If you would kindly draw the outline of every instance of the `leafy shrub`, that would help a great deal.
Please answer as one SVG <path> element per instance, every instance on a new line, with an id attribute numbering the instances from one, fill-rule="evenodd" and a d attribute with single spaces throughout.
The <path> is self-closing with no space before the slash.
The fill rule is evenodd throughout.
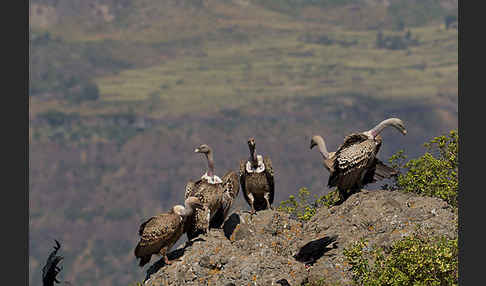
<path id="1" fill-rule="evenodd" d="M 313 202 L 310 201 L 310 193 L 307 188 L 303 187 L 299 191 L 296 199 L 294 195 L 290 195 L 288 200 L 282 201 L 279 206 L 278 210 L 286 212 L 290 214 L 294 217 L 304 221 L 308 220 L 316 213 L 316 209 L 320 206 L 321 199 L 314 195 L 315 201 Z"/>
<path id="2" fill-rule="evenodd" d="M 342 251 L 351 267 L 353 275 L 353 280 L 360 285 L 458 285 L 458 239 L 448 239 L 446 236 L 436 237 L 427 236 L 420 233 L 416 233 L 413 235 L 405 238 L 394 243 L 387 252 L 384 248 L 370 249 L 368 246 L 368 242 L 363 239 L 354 243 L 349 247 Z M 369 259 L 374 262 L 369 264 Z"/>
<path id="3" fill-rule="evenodd" d="M 333 206 L 341 204 L 345 199 L 342 194 L 338 189 L 336 189 L 332 191 L 327 192 L 329 193 L 325 195 L 320 198 L 320 200 L 324 206 L 328 207 L 329 208 Z"/>
<path id="4" fill-rule="evenodd" d="M 458 134 L 457 130 L 451 130 L 447 136 L 442 136 L 436 137 L 424 144 L 427 151 L 423 156 L 404 163 L 407 156 L 403 155 L 403 151 L 400 151 L 388 159 L 394 168 L 402 168 L 407 170 L 395 178 L 395 182 L 392 188 L 407 192 L 411 192 L 427 196 L 441 198 L 454 208 L 457 208 L 458 180 Z"/>
<path id="5" fill-rule="evenodd" d="M 311 198 L 311 194 L 307 188 L 303 187 L 298 192 L 297 199 L 294 195 L 290 195 L 288 200 L 282 201 L 277 209 L 288 213 L 293 217 L 303 221 L 308 221 L 317 211 L 317 209 L 323 206 L 330 207 L 338 204 L 343 201 L 338 191 L 332 191 L 325 195 L 321 196 L 313 195 L 313 198 Z"/>

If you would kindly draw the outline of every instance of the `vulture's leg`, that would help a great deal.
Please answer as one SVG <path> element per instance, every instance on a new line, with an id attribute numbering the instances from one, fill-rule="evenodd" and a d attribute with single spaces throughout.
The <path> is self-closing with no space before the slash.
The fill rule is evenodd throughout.
<path id="1" fill-rule="evenodd" d="M 162 257 L 163 256 L 164 261 L 166 265 L 169 265 L 173 263 L 169 261 L 167 256 L 167 252 L 168 248 L 166 247 L 164 247 L 160 249 L 159 253 Z"/>
<path id="2" fill-rule="evenodd" d="M 169 261 L 167 255 L 164 255 L 164 261 L 166 265 L 171 265 L 172 263 L 173 262 Z"/>
<path id="3" fill-rule="evenodd" d="M 266 199 L 267 209 L 269 209 L 273 210 L 273 207 L 271 207 L 269 200 L 270 193 L 268 192 L 267 191 L 264 195 L 265 201 Z"/>
<path id="4" fill-rule="evenodd" d="M 192 246 L 194 242 L 188 238 L 185 243 L 184 245 L 184 249 L 185 248 Z"/>
<path id="5" fill-rule="evenodd" d="M 339 201 L 335 203 L 338 204 L 340 204 L 344 202 L 347 198 L 347 191 L 344 189 L 340 189 L 338 186 L 337 190 L 339 195 Z"/>
<path id="6" fill-rule="evenodd" d="M 250 214 L 255 214 L 256 212 L 254 206 L 254 197 L 252 193 L 248 193 L 248 197 L 250 202 L 251 209 Z"/>
<path id="7" fill-rule="evenodd" d="M 362 188 L 362 185 L 359 183 L 357 183 L 350 191 L 349 196 L 356 193 L 360 192 Z"/>

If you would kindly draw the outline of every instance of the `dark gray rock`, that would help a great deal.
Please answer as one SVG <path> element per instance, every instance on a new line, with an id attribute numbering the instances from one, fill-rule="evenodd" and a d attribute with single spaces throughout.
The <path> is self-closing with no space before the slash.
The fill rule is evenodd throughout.
<path id="1" fill-rule="evenodd" d="M 439 199 L 383 190 L 363 191 L 353 195 L 345 201 L 342 205 L 334 207 L 329 210 L 322 208 L 304 225 L 304 232 L 309 233 L 315 232 L 319 235 L 338 235 L 339 247 L 329 251 L 310 268 L 309 275 L 309 282 L 313 282 L 325 277 L 326 281 L 340 282 L 342 286 L 352 284 L 351 274 L 341 250 L 353 242 L 363 238 L 368 239 L 370 247 L 388 247 L 396 241 L 413 233 L 417 227 L 422 227 L 433 235 L 445 235 L 451 238 L 457 238 L 457 215 L 447 208 L 447 203 Z"/>
<path id="2" fill-rule="evenodd" d="M 171 266 L 158 262 L 154 264 L 145 285 L 279 285 L 278 281 L 287 281 L 290 285 L 297 286 L 305 282 L 316 282 L 323 278 L 330 284 L 351 285 L 352 281 L 349 267 L 342 253 L 343 248 L 362 238 L 369 240 L 371 247 L 389 246 L 395 241 L 413 233 L 417 226 L 428 229 L 434 234 L 443 234 L 453 238 L 457 237 L 457 215 L 453 213 L 446 203 L 438 199 L 382 190 L 360 192 L 349 197 L 343 204 L 328 209 L 323 207 L 305 224 L 291 218 L 287 213 L 271 210 L 260 211 L 255 215 L 239 211 L 230 215 L 221 229 L 213 229 L 207 234 L 199 236 L 192 243 L 171 252 L 168 259 L 177 258 Z M 294 259 L 305 244 L 312 245 L 327 241 L 336 235 L 336 240 L 321 250 L 322 254 L 309 256 L 312 263 L 307 265 Z"/>

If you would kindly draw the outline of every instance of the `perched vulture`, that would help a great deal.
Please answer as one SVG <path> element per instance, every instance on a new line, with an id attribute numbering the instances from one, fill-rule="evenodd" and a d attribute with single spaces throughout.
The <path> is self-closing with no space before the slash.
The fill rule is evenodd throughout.
<path id="1" fill-rule="evenodd" d="M 261 210 L 270 209 L 274 199 L 274 173 L 271 160 L 268 156 L 256 155 L 256 146 L 254 138 L 249 138 L 248 145 L 250 152 L 250 156 L 248 160 L 240 160 L 240 170 L 239 174 L 242 191 L 245 199 L 251 208 L 251 213 L 253 214 Z"/>
<path id="2" fill-rule="evenodd" d="M 328 184 L 329 187 L 337 186 L 339 191 L 345 193 L 349 190 L 353 192 L 360 189 L 367 184 L 397 175 L 398 171 L 386 165 L 378 159 L 376 157 L 382 143 L 382 138 L 379 134 L 385 127 L 392 126 L 399 130 L 404 136 L 407 132 L 401 119 L 395 118 L 390 118 L 383 121 L 373 128 L 364 132 L 351 134 L 345 137 L 344 143 L 340 146 L 336 152 L 328 153 L 324 140 L 319 135 L 313 136 L 311 143 L 311 148 L 318 146 L 320 152 L 323 157 L 324 166 L 330 173 Z"/>
<path id="3" fill-rule="evenodd" d="M 139 232 L 140 240 L 135 249 L 134 253 L 137 259 L 140 258 L 139 266 L 142 267 L 149 262 L 153 254 L 158 254 L 163 256 L 165 264 L 171 264 L 166 256 L 167 252 L 177 241 L 183 235 L 184 225 L 188 217 L 192 215 L 194 209 L 203 208 L 197 197 L 190 197 L 185 200 L 185 206 L 179 205 L 174 206 L 168 213 L 165 213 L 152 217 L 140 225 Z"/>
<path id="4" fill-rule="evenodd" d="M 57 266 L 58 264 L 63 258 L 62 256 L 58 256 L 57 253 L 61 246 L 59 242 L 55 239 L 56 246 L 54 246 L 54 250 L 49 255 L 45 265 L 42 269 L 42 278 L 43 286 L 53 286 L 55 282 L 60 284 L 60 280 L 59 282 L 56 277 L 58 274 L 62 269 Z"/>
<path id="5" fill-rule="evenodd" d="M 188 218 L 188 222 L 186 226 L 187 239 L 191 240 L 200 234 L 209 232 L 209 227 L 218 227 L 222 224 L 228 213 L 231 206 L 239 191 L 239 186 L 238 182 L 235 178 L 236 174 L 232 171 L 227 172 L 222 179 L 215 175 L 213 151 L 206 143 L 195 149 L 195 153 L 200 153 L 205 155 L 208 165 L 208 169 L 200 179 L 194 182 L 190 181 L 186 184 L 185 193 L 185 197 L 193 196 L 199 199 L 203 206 L 202 208 L 197 210 Z"/>

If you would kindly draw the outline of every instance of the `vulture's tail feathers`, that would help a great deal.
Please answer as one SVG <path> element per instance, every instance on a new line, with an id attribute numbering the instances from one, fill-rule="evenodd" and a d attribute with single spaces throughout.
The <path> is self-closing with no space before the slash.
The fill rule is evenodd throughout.
<path id="1" fill-rule="evenodd" d="M 388 166 L 379 160 L 377 158 L 376 167 L 373 179 L 376 181 L 378 181 L 396 176 L 399 174 L 399 171 L 389 166 Z"/>

